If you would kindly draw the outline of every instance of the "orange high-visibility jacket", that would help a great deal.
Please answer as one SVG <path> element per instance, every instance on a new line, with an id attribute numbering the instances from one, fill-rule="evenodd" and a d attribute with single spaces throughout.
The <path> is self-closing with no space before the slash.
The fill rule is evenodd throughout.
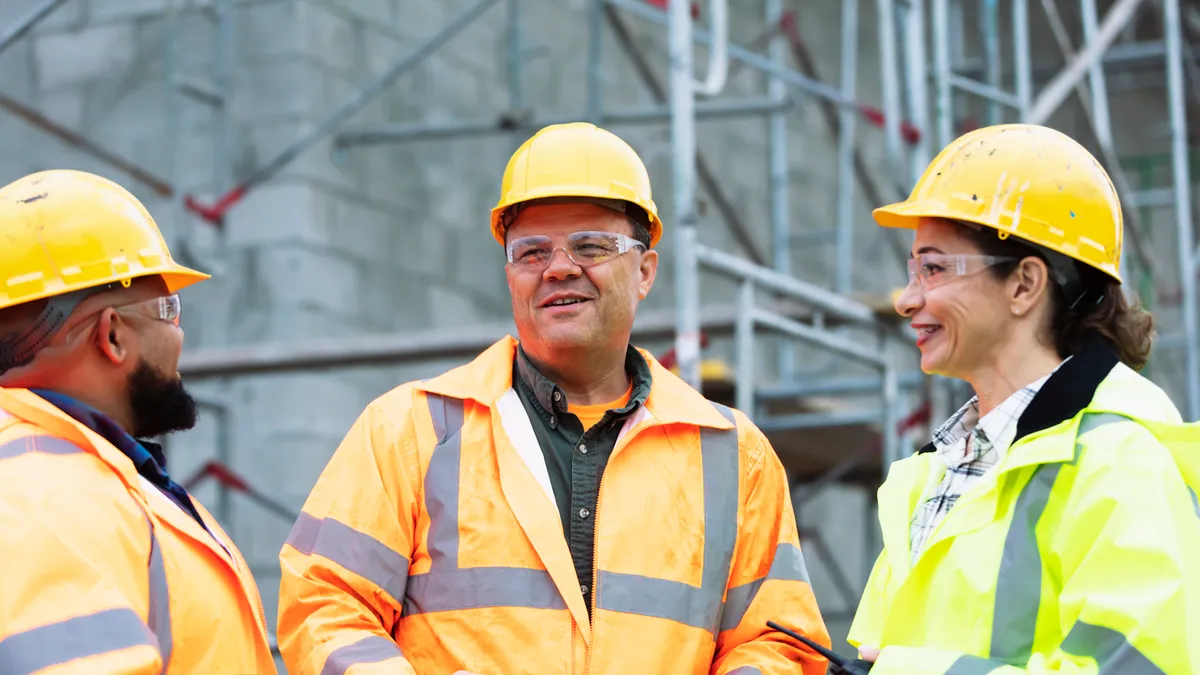
<path id="1" fill-rule="evenodd" d="M 529 419 L 511 384 L 516 341 L 508 336 L 468 364 L 429 381 L 404 384 L 373 402 L 359 417 L 321 475 L 281 553 L 282 576 L 277 636 L 290 675 L 450 674 L 460 669 L 483 675 L 687 674 L 750 675 L 825 673 L 827 662 L 808 648 L 765 625 L 771 619 L 828 647 L 829 638 L 806 575 L 784 469 L 764 436 L 744 415 L 709 402 L 644 352 L 654 381 L 646 404 L 626 424 L 603 475 L 596 517 L 595 580 L 577 578 L 542 456 Z M 582 592 L 592 594 L 594 611 L 590 621 Z"/>
<path id="2" fill-rule="evenodd" d="M 137 474 L 132 461 L 108 441 L 28 390 L 0 388 L 0 674 L 166 675 L 204 673 L 242 675 L 277 673 L 268 643 L 262 603 L 248 565 L 214 519 L 197 503 L 197 508 L 213 534 L 204 531 L 194 519 Z"/>

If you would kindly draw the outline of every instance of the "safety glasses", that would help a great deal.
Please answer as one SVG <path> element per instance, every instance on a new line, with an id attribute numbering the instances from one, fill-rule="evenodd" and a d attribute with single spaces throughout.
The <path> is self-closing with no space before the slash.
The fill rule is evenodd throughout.
<path id="1" fill-rule="evenodd" d="M 924 291 L 937 287 L 954 279 L 975 274 L 997 264 L 1018 260 L 1012 257 L 960 254 L 924 253 L 907 260 L 909 286 L 915 282 Z"/>
<path id="2" fill-rule="evenodd" d="M 531 235 L 510 240 L 506 248 L 508 263 L 518 268 L 534 271 L 544 270 L 550 263 L 557 250 L 561 249 L 574 264 L 582 268 L 591 267 L 608 262 L 636 247 L 645 248 L 642 243 L 628 236 L 618 233 L 598 231 L 579 231 L 569 235 L 564 245 L 556 246 L 550 237 L 542 235 Z"/>
<path id="3" fill-rule="evenodd" d="M 177 293 L 156 298 L 135 303 L 113 307 L 117 311 L 123 313 L 133 313 L 171 323 L 176 326 L 180 326 L 181 306 L 181 301 Z"/>

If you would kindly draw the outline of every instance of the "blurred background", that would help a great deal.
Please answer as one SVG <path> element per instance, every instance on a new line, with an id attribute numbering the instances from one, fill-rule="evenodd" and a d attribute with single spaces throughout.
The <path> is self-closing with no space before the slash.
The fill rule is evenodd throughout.
<path id="1" fill-rule="evenodd" d="M 1024 120 L 1048 124 L 1080 139 L 1106 164 L 1122 194 L 1126 223 L 1125 274 L 1130 290 L 1157 315 L 1160 336 L 1147 374 L 1168 392 L 1189 420 L 1200 420 L 1193 145 L 1200 76 L 1193 44 L 1200 35 L 1200 3 L 1187 0 L 708 0 L 687 5 L 665 0 L 4 0 L 0 13 L 0 183 L 43 168 L 78 168 L 100 173 L 129 187 L 155 215 L 178 259 L 215 277 L 184 292 L 187 347 L 181 369 L 204 408 L 197 430 L 169 440 L 170 470 L 219 516 L 256 571 L 270 626 L 276 612 L 279 550 L 312 484 L 356 416 L 370 400 L 404 381 L 431 376 L 469 360 L 512 329 L 501 250 L 486 225 L 508 155 L 535 130 L 550 122 L 586 120 L 608 127 L 630 142 L 648 165 L 665 225 L 659 281 L 642 308 L 633 338 L 712 398 L 744 409 L 767 433 L 789 471 L 808 569 L 839 652 L 871 562 L 879 549 L 874 496 L 889 461 L 910 452 L 971 393 L 962 386 L 920 374 L 911 337 L 890 306 L 901 285 L 911 234 L 882 232 L 869 217 L 872 207 L 904 197 L 928 161 L 954 136 L 987 123 Z"/>

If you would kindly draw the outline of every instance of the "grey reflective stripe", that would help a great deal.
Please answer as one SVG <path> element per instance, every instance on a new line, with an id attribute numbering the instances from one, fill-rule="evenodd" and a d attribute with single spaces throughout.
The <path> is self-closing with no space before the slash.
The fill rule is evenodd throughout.
<path id="1" fill-rule="evenodd" d="M 756 667 L 746 666 L 741 666 L 728 673 L 728 675 L 762 675 L 762 671 Z"/>
<path id="2" fill-rule="evenodd" d="M 484 607 L 524 607 L 566 610 L 566 604 L 549 574 L 544 570 L 508 567 L 459 568 L 459 512 L 461 445 L 461 432 L 464 420 L 464 402 L 427 392 L 426 396 L 438 441 L 432 454 L 425 478 L 426 508 L 430 519 L 427 546 L 431 560 L 430 572 L 411 575 L 408 579 L 403 614 L 408 615 Z"/>
<path id="3" fill-rule="evenodd" d="M 60 437 L 45 435 L 34 435 L 13 440 L 0 446 L 0 460 L 14 457 L 28 453 L 41 453 L 57 455 L 70 455 L 84 452 L 79 446 L 70 441 Z"/>
<path id="4" fill-rule="evenodd" d="M 137 646 L 155 646 L 155 640 L 140 617 L 132 609 L 108 609 L 89 615 L 74 617 L 57 623 L 41 626 L 8 636 L 0 641 L 0 671 L 5 675 L 28 675 L 49 667 L 80 659 L 104 654 Z"/>
<path id="5" fill-rule="evenodd" d="M 381 662 L 388 659 L 402 656 L 402 652 L 393 640 L 377 635 L 371 635 L 356 642 L 336 649 L 328 656 L 319 675 L 344 675 L 350 667 L 360 664 Z"/>
<path id="6" fill-rule="evenodd" d="M 150 522 L 151 546 L 149 565 L 149 630 L 156 636 L 161 656 L 162 668 L 160 672 L 165 673 L 173 651 L 173 638 L 170 615 L 169 601 L 170 597 L 165 568 L 159 543 Z"/>
<path id="7" fill-rule="evenodd" d="M 722 601 L 728 580 L 736 540 L 739 487 L 739 455 L 736 423 L 731 409 L 714 403 L 720 413 L 736 425 L 733 429 L 723 430 L 704 427 L 700 429 L 704 504 L 704 553 L 700 588 L 687 584 L 644 576 L 601 572 L 597 584 L 596 608 L 667 619 L 703 629 L 716 634 L 722 622 Z"/>
<path id="8" fill-rule="evenodd" d="M 1077 621 L 1061 646 L 1062 651 L 1078 656 L 1094 659 L 1099 667 L 1099 675 L 1163 675 L 1164 671 L 1155 665 L 1127 641 L 1126 637 L 1113 629 L 1083 622 Z"/>
<path id="9" fill-rule="evenodd" d="M 543 570 L 509 567 L 484 567 L 459 569 L 432 568 L 430 573 L 414 575 L 409 579 L 408 596 L 404 605 L 404 615 L 490 607 L 524 607 L 546 609 L 566 609 L 566 604 L 548 573 Z"/>
<path id="10" fill-rule="evenodd" d="M 801 581 L 805 583 L 810 583 L 809 577 L 801 550 L 793 544 L 783 543 L 776 547 L 773 561 L 766 577 L 729 589 L 721 625 L 721 631 L 731 630 L 739 625 L 744 615 L 749 609 L 763 583 L 767 580 Z"/>
<path id="11" fill-rule="evenodd" d="M 946 672 L 946 675 L 986 675 L 999 668 L 1008 665 L 1003 663 L 968 655 L 964 655 L 957 659 Z"/>
<path id="12" fill-rule="evenodd" d="M 1037 618 L 1041 601 L 1042 563 L 1036 530 L 1064 462 L 1039 465 L 1018 497 L 1002 553 L 996 589 L 990 655 L 992 659 L 1015 665 L 1026 664 L 1032 655 Z M 1077 462 L 1083 447 L 1080 437 L 1107 424 L 1129 421 L 1127 417 L 1115 414 L 1085 414 L 1079 425 L 1075 445 L 1076 452 L 1072 463 Z"/>
<path id="13" fill-rule="evenodd" d="M 1200 497 L 1198 497 L 1197 492 L 1189 486 L 1188 489 L 1195 509 L 1198 517 L 1200 517 Z"/>
<path id="14" fill-rule="evenodd" d="M 331 518 L 317 518 L 302 511 L 286 542 L 304 555 L 318 555 L 332 561 L 369 582 L 399 602 L 404 600 L 409 566 L 409 559 L 372 537 Z"/>
<path id="15" fill-rule="evenodd" d="M 621 574 L 600 570 L 598 580 L 597 607 L 605 610 L 659 618 L 669 620 L 715 633 L 717 621 L 721 615 L 721 592 L 709 588 L 692 586 L 681 582 L 638 575 Z"/>
<path id="16" fill-rule="evenodd" d="M 1015 664 L 1026 662 L 1032 653 L 1037 615 L 1041 600 L 1042 564 L 1036 529 L 1061 468 L 1061 464 L 1046 464 L 1038 467 L 1018 497 L 1002 553 L 996 590 L 990 654 L 994 658 Z"/>

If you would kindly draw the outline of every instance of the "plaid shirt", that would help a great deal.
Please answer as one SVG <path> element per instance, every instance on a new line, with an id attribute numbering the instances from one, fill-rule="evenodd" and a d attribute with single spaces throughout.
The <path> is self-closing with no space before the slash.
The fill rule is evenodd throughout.
<path id="1" fill-rule="evenodd" d="M 981 480 L 1004 456 L 1016 435 L 1017 422 L 1038 391 L 1049 377 L 1048 375 L 1012 394 L 996 408 L 980 419 L 978 396 L 974 397 L 934 432 L 932 440 L 936 448 L 936 458 L 945 465 L 945 473 L 940 483 L 916 510 L 911 521 L 910 538 L 911 564 L 915 564 L 931 534 L 962 494 Z"/>

